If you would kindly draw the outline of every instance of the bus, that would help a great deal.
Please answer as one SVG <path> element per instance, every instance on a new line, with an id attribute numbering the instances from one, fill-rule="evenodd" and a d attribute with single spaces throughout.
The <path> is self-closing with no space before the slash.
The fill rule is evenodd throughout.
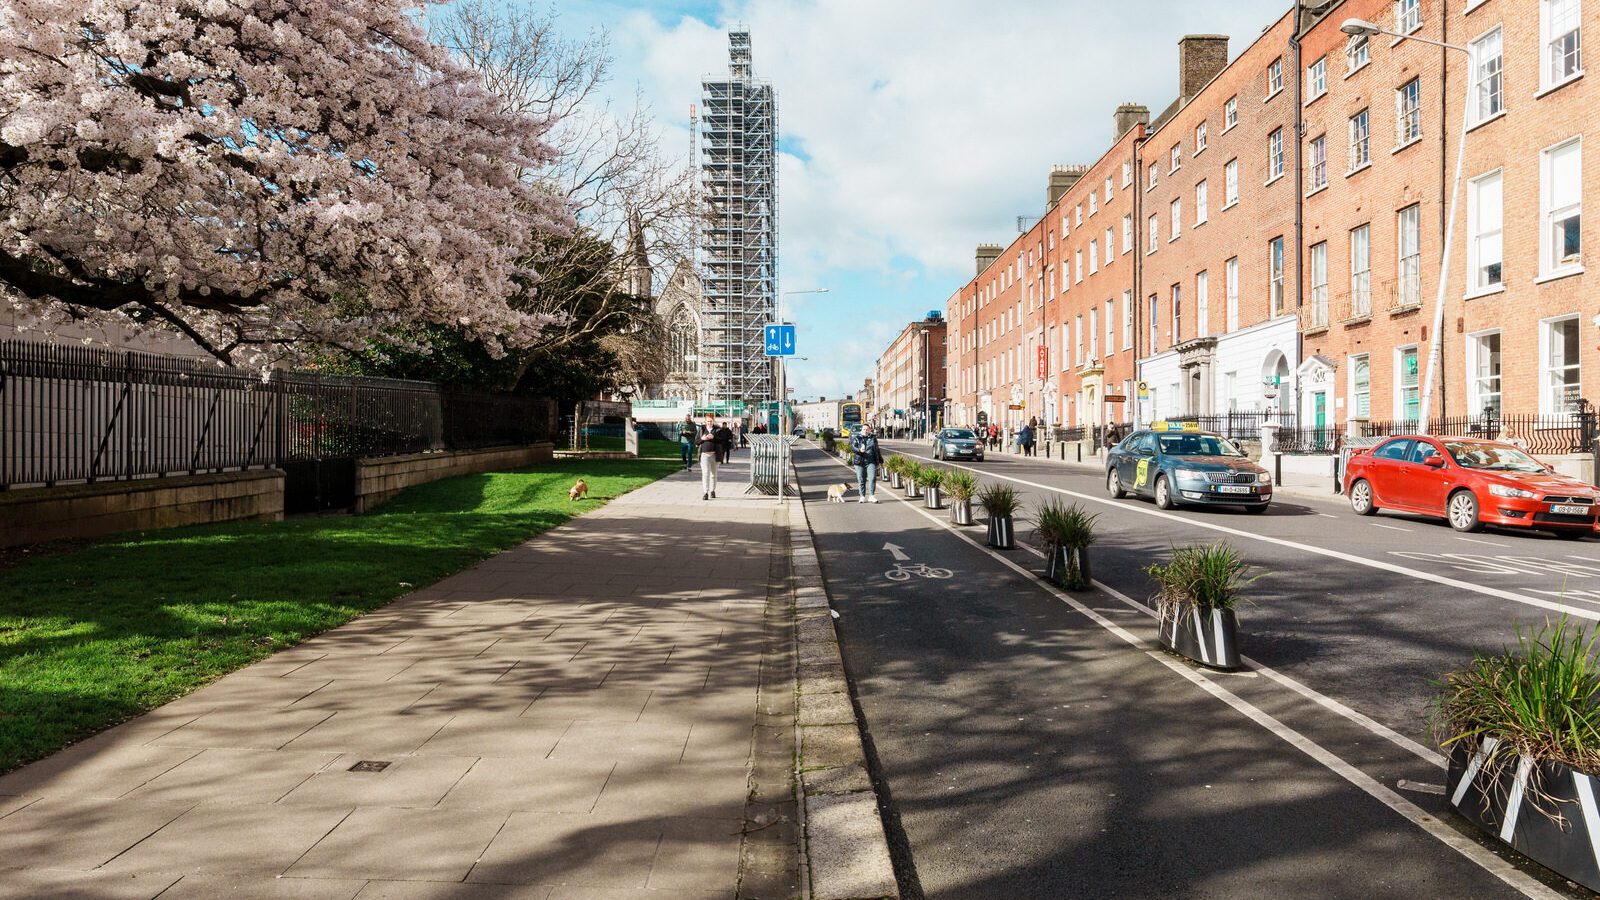
<path id="1" fill-rule="evenodd" d="M 843 436 L 852 437 L 862 424 L 862 411 L 860 402 L 850 401 L 842 401 L 839 408 L 839 420 Z"/>

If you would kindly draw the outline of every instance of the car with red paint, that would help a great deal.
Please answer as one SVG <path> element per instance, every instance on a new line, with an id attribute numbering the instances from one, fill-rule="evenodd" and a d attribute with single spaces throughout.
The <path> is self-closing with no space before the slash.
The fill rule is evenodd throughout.
<path id="1" fill-rule="evenodd" d="M 1574 539 L 1596 531 L 1597 487 L 1556 472 L 1511 443 L 1470 438 L 1409 435 L 1392 437 L 1369 449 L 1357 451 L 1350 459 L 1344 475 L 1344 490 L 1356 514 L 1372 515 L 1380 509 L 1445 518 L 1454 530 L 1473 533 L 1486 525 L 1543 530 Z"/>

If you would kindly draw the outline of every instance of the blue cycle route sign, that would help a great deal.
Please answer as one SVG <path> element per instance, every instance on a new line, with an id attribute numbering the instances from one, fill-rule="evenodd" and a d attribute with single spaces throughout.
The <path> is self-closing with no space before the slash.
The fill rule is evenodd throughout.
<path id="1" fill-rule="evenodd" d="M 789 324 L 765 325 L 765 356 L 786 356 L 795 355 L 796 333 L 796 326 Z"/>

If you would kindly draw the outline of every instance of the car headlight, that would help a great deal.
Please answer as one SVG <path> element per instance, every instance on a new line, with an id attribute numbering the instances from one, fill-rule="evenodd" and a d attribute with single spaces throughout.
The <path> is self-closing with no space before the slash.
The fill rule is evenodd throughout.
<path id="1" fill-rule="evenodd" d="M 1490 493 L 1495 496 L 1513 498 L 1533 498 L 1539 495 L 1535 492 L 1499 484 L 1492 484 L 1489 488 Z"/>
<path id="2" fill-rule="evenodd" d="M 1179 468 L 1175 470 L 1175 475 L 1180 479 L 1201 481 L 1206 480 L 1206 474 L 1199 470 Z"/>
<path id="3" fill-rule="evenodd" d="M 1272 475 L 1268 472 L 1262 472 L 1258 473 L 1257 478 L 1258 483 L 1268 485 L 1272 484 Z"/>

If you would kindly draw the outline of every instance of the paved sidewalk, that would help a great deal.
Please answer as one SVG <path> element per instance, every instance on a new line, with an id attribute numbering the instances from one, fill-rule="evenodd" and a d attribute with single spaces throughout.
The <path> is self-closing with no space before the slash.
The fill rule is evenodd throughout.
<path id="1" fill-rule="evenodd" d="M 0 897 L 537 898 L 541 900 L 787 896 L 797 894 L 794 813 L 782 772 L 792 771 L 794 705 L 785 516 L 772 498 L 743 497 L 740 459 L 717 500 L 702 503 L 698 478 L 685 472 L 633 492 L 540 537 L 141 717 L 0 779 Z"/>

